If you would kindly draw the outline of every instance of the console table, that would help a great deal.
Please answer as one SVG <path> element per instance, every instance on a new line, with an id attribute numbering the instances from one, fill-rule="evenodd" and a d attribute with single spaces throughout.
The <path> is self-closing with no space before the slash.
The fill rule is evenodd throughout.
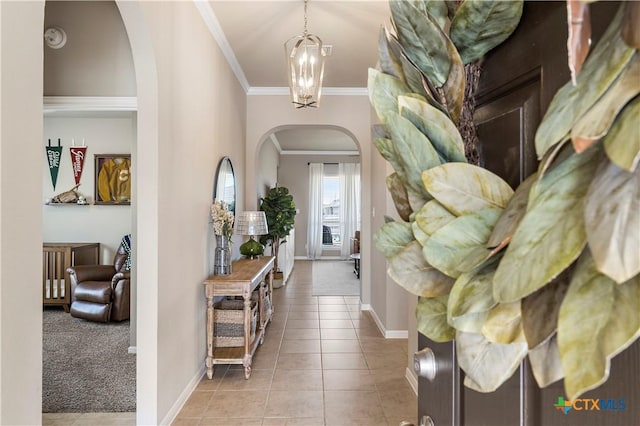
<path id="1" fill-rule="evenodd" d="M 213 365 L 218 364 L 240 364 L 244 366 L 246 379 L 250 378 L 252 358 L 258 345 L 263 342 L 266 326 L 271 318 L 272 308 L 267 307 L 265 302 L 268 296 L 272 306 L 273 275 L 274 257 L 268 256 L 263 256 L 256 259 L 242 259 L 232 263 L 232 273 L 227 275 L 212 275 L 204 281 L 205 295 L 207 302 L 207 323 L 206 327 L 207 347 L 207 356 L 205 361 L 208 379 L 213 378 Z M 242 296 L 244 303 L 244 345 L 239 347 L 216 347 L 214 339 L 214 298 L 218 296 Z M 251 341 L 251 295 L 258 288 L 258 313 L 259 319 L 256 326 L 255 337 Z"/>

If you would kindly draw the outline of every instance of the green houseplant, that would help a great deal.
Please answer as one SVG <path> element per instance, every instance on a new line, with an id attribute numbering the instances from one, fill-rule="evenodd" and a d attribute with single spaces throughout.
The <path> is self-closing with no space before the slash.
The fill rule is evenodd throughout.
<path id="1" fill-rule="evenodd" d="M 296 210 L 292 195 L 290 195 L 287 187 L 277 186 L 270 189 L 266 196 L 261 199 L 260 210 L 264 211 L 267 220 L 268 230 L 268 234 L 261 236 L 260 243 L 271 246 L 273 256 L 275 256 L 274 271 L 278 272 L 278 258 L 279 248 L 281 244 L 286 243 L 285 239 L 293 228 L 295 221 Z"/>

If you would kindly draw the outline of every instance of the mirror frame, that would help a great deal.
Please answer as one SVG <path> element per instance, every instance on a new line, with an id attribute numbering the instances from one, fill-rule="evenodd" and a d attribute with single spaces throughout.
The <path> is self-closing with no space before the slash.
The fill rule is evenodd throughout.
<path id="1" fill-rule="evenodd" d="M 236 211 L 237 191 L 237 186 L 236 177 L 231 160 L 228 156 L 224 156 L 220 161 L 217 167 L 214 183 L 213 194 L 213 201 L 218 200 L 218 187 L 219 183 L 224 182 L 226 183 L 229 175 L 233 183 L 233 200 L 223 199 L 227 204 L 235 216 Z M 223 177 L 225 181 L 222 181 Z"/>

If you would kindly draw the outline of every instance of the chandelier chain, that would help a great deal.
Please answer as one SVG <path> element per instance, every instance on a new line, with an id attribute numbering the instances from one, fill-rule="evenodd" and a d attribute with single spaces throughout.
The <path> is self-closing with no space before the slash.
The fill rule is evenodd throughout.
<path id="1" fill-rule="evenodd" d="M 308 0 L 304 0 L 304 35 L 306 36 L 308 33 L 307 26 L 308 22 L 307 13 L 307 6 Z"/>

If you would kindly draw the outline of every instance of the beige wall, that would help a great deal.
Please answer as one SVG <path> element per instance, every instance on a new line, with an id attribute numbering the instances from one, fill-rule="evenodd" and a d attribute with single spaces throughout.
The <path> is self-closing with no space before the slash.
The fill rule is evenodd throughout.
<path id="1" fill-rule="evenodd" d="M 64 47 L 57 49 L 45 47 L 44 54 L 45 73 L 44 78 L 44 96 L 136 96 L 135 73 L 132 62 L 130 44 L 121 17 L 114 1 L 47 1 L 45 9 L 45 28 L 52 26 L 62 27 L 68 37 Z"/>
<path id="2" fill-rule="evenodd" d="M 278 182 L 278 171 L 280 159 L 280 154 L 271 140 L 266 140 L 260 148 L 259 155 L 260 160 L 258 164 L 257 177 L 257 207 L 260 203 L 260 199 L 266 195 L 270 188 L 274 187 Z"/>
<path id="3" fill-rule="evenodd" d="M 157 104 L 152 99 L 153 86 L 146 80 L 149 76 L 138 69 L 138 193 L 139 268 L 138 273 L 139 322 L 138 345 L 138 395 L 145 408 L 145 413 L 138 412 L 138 424 L 155 424 L 170 420 L 199 378 L 202 371 L 206 347 L 205 334 L 205 305 L 202 282 L 212 270 L 211 257 L 213 247 L 209 223 L 209 211 L 215 170 L 220 158 L 226 155 L 231 158 L 238 180 L 238 211 L 244 210 L 245 138 L 246 97 L 192 2 L 145 2 L 133 5 L 123 1 L 120 6 L 128 30 L 143 31 L 146 24 L 153 48 L 151 52 L 138 49 L 138 41 L 144 48 L 144 34 L 129 33 L 136 65 L 149 66 L 149 55 L 153 55 L 157 74 Z M 140 8 L 142 21 L 132 22 L 137 13 L 129 7 Z M 155 275 L 158 281 L 142 282 L 143 278 Z M 152 306 L 142 309 L 149 297 Z"/>
<path id="4" fill-rule="evenodd" d="M 42 222 L 41 194 L 42 126 L 42 60 L 44 5 L 42 1 L 20 2 L 0 1 L 0 215 L 0 425 L 33 425 L 41 423 L 42 367 L 42 310 L 40 285 L 28 285 L 41 282 Z"/>

